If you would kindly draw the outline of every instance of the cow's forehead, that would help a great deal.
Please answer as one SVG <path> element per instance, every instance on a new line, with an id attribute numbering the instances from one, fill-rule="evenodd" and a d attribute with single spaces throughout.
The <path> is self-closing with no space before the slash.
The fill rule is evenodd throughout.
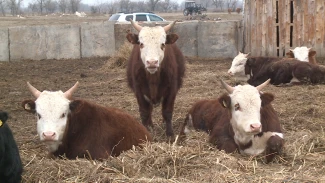
<path id="1" fill-rule="evenodd" d="M 140 32 L 139 35 L 139 39 L 140 43 L 148 43 L 155 42 L 164 43 L 166 40 L 166 33 L 163 28 L 164 27 L 158 26 L 154 27 L 143 27 Z"/>
<path id="2" fill-rule="evenodd" d="M 261 105 L 261 101 L 259 92 L 254 86 L 248 85 L 239 85 L 235 87 L 235 89 L 232 94 L 230 94 L 231 99 L 233 104 L 239 103 L 242 105 L 253 106 L 259 107 Z M 243 107 L 245 106 L 241 106 Z"/>
<path id="3" fill-rule="evenodd" d="M 36 104 L 36 108 L 37 112 L 44 112 L 48 111 L 55 112 L 55 111 L 59 112 L 66 111 L 68 108 L 70 101 L 65 97 L 63 92 L 61 91 L 43 91 L 40 95 L 35 102 Z"/>
<path id="4" fill-rule="evenodd" d="M 295 58 L 301 61 L 308 61 L 305 59 L 308 59 L 309 49 L 306 47 L 297 47 L 293 50 Z"/>
<path id="5" fill-rule="evenodd" d="M 234 58 L 232 63 L 235 64 L 243 62 L 247 62 L 245 61 L 247 60 L 245 55 L 244 54 L 240 54 L 238 55 Z"/>

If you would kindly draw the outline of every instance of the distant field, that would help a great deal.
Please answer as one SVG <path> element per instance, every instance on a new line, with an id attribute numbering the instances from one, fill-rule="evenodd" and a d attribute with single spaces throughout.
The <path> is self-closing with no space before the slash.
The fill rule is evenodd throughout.
<path id="1" fill-rule="evenodd" d="M 24 26 L 42 25 L 65 24 L 76 24 L 84 22 L 94 22 L 107 21 L 110 15 L 95 15 L 97 16 L 90 15 L 86 17 L 78 17 L 75 15 L 68 15 L 64 16 L 56 15 L 51 15 L 45 16 L 27 16 L 23 18 L 15 17 L 12 16 L 0 17 L 0 27 Z M 241 20 L 243 15 L 235 13 L 230 14 L 226 13 L 221 13 L 207 12 L 205 17 L 199 16 L 192 17 L 196 19 L 204 18 L 204 20 L 213 20 L 219 18 L 223 20 Z M 177 20 L 184 21 L 189 20 L 191 17 L 186 17 L 180 12 L 178 13 L 156 13 L 165 19 L 169 21 Z"/>

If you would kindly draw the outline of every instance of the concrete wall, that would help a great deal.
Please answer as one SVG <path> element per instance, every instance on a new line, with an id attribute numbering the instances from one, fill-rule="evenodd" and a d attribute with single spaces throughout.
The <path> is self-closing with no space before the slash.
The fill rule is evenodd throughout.
<path id="1" fill-rule="evenodd" d="M 113 56 L 118 49 L 126 42 L 126 36 L 128 29 L 136 34 L 136 30 L 132 27 L 130 23 L 117 23 L 105 21 L 104 22 L 86 23 L 78 25 L 25 26 L 4 28 L 0 28 L 0 61 L 17 61 L 29 59 L 33 60 L 54 59 L 76 59 L 86 57 L 96 57 Z M 240 21 L 187 21 L 185 22 L 179 22 L 174 26 L 170 32 L 178 34 L 179 38 L 176 43 L 180 48 L 185 56 L 208 58 L 230 58 L 236 56 L 241 47 L 240 42 L 239 28 Z M 145 23 L 141 26 L 156 26 L 157 24 L 163 26 L 169 22 L 162 22 L 160 23 Z"/>

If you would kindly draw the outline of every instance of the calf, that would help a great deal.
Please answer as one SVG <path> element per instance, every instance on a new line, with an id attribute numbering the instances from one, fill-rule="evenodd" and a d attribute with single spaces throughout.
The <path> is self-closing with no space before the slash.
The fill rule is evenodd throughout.
<path id="1" fill-rule="evenodd" d="M 267 85 L 270 80 L 267 81 L 256 87 L 249 85 L 239 85 L 235 87 L 231 87 L 222 81 L 222 84 L 229 94 L 225 94 L 215 100 L 203 100 L 195 103 L 188 113 L 184 123 L 181 128 L 180 135 L 185 136 L 191 126 L 198 130 L 203 130 L 209 134 L 209 142 L 215 145 L 219 150 L 223 150 L 227 153 L 231 153 L 237 150 L 242 154 L 257 155 L 264 152 L 266 155 L 266 162 L 271 162 L 275 155 L 281 153 L 284 143 L 282 131 L 278 117 L 271 104 L 274 98 L 272 94 L 266 93 L 262 93 L 261 89 Z"/>
<path id="2" fill-rule="evenodd" d="M 142 27 L 131 20 L 133 26 L 139 33 L 139 35 L 130 33 L 127 34 L 128 41 L 134 45 L 127 66 L 127 77 L 128 85 L 135 94 L 139 108 L 139 111 L 142 122 L 146 127 L 153 126 L 152 119 L 152 114 L 153 106 L 155 106 L 162 102 L 162 115 L 163 119 L 166 124 L 166 136 L 173 136 L 172 121 L 173 110 L 177 92 L 182 85 L 185 68 L 185 59 L 182 53 L 176 45 L 175 42 L 179 37 L 175 34 L 166 35 L 166 32 L 176 23 L 174 22 L 164 27 L 159 26 L 153 27 Z"/>
<path id="3" fill-rule="evenodd" d="M 78 86 L 78 81 L 74 86 L 64 93 L 61 91 L 46 91 L 41 92 L 28 83 L 29 90 L 36 98 L 36 100 L 27 100 L 23 101 L 22 105 L 25 110 L 36 114 L 37 124 L 37 131 L 41 141 L 45 142 L 51 154 L 56 157 L 65 155 L 69 159 L 73 159 L 77 157 L 81 158 L 85 157 L 93 159 L 104 159 L 110 156 L 117 156 L 122 152 L 132 148 L 132 146 L 137 146 L 146 141 L 152 141 L 151 137 L 146 128 L 139 123 L 133 117 L 118 109 L 108 107 L 104 107 L 81 99 L 80 100 L 72 99 L 72 94 Z"/>
<path id="4" fill-rule="evenodd" d="M 21 175 L 23 170 L 21 161 L 18 148 L 14 139 L 12 132 L 6 122 L 8 118 L 8 114 L 5 112 L 0 110 L 0 182 L 7 183 L 17 183 L 21 181 Z"/>
<path id="5" fill-rule="evenodd" d="M 286 54 L 288 58 L 294 58 L 298 60 L 308 62 L 312 64 L 317 64 L 315 56 L 316 55 L 316 51 L 311 50 L 311 48 L 303 47 L 296 47 L 294 50 L 290 49 L 290 51 L 286 53 Z"/>

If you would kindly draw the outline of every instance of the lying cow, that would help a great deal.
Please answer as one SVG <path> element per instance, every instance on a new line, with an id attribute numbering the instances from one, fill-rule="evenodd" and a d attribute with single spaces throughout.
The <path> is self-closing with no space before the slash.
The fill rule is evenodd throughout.
<path id="1" fill-rule="evenodd" d="M 13 136 L 12 132 L 6 122 L 8 118 L 8 114 L 5 112 L 0 110 L 0 182 L 3 183 L 17 183 L 21 181 L 21 176 L 23 169 L 20 157 L 18 148 Z"/>
<path id="2" fill-rule="evenodd" d="M 286 54 L 288 58 L 294 58 L 298 60 L 308 62 L 312 64 L 317 64 L 315 56 L 316 55 L 316 51 L 311 50 L 311 48 L 303 47 L 296 47 L 294 50 L 290 49 L 290 51 L 286 53 Z"/>
<path id="3" fill-rule="evenodd" d="M 122 152 L 132 148 L 132 146 L 137 146 L 146 141 L 152 141 L 151 137 L 145 127 L 138 122 L 133 117 L 118 109 L 105 107 L 81 99 L 77 100 L 71 98 L 78 85 L 78 81 L 74 86 L 64 93 L 61 91 L 46 91 L 41 92 L 28 83 L 28 87 L 31 92 L 36 98 L 36 100 L 25 100 L 22 104 L 23 108 L 27 111 L 35 114 L 37 119 L 37 131 L 41 141 L 45 142 L 49 148 L 50 154 L 59 157 L 64 155 L 69 159 L 81 158 L 85 157 L 93 159 L 104 159 L 110 156 L 117 156 Z"/>
<path id="4" fill-rule="evenodd" d="M 203 100 L 194 104 L 187 115 L 184 123 L 181 128 L 180 136 L 184 136 L 190 132 L 190 126 L 197 130 L 203 130 L 209 134 L 209 142 L 215 145 L 219 150 L 223 150 L 227 153 L 231 153 L 237 150 L 242 154 L 253 155 L 266 154 L 266 161 L 268 162 L 272 161 L 276 154 L 281 154 L 284 143 L 282 131 L 278 117 L 271 104 L 274 98 L 272 94 L 266 93 L 262 93 L 261 89 L 267 85 L 270 80 L 267 81 L 256 87 L 249 85 L 239 85 L 235 87 L 231 87 L 222 81 L 222 84 L 229 94 L 225 94 L 215 100 Z"/>
<path id="5" fill-rule="evenodd" d="M 153 27 L 143 27 L 130 20 L 133 26 L 139 33 L 139 35 L 130 33 L 127 34 L 128 41 L 134 45 L 127 66 L 127 77 L 128 85 L 135 94 L 139 108 L 139 111 L 142 122 L 146 127 L 153 126 L 152 119 L 152 114 L 153 106 L 155 106 L 162 102 L 162 115 L 163 119 L 166 124 L 166 136 L 173 136 L 172 122 L 172 118 L 176 96 L 178 91 L 182 85 L 185 68 L 185 58 L 175 43 L 178 38 L 177 34 L 166 34 L 176 22 L 174 22 L 164 27 L 159 26 Z"/>
<path id="6" fill-rule="evenodd" d="M 295 59 L 285 59 L 277 60 L 275 57 L 274 59 L 267 57 L 251 57 L 246 61 L 245 68 L 245 74 L 249 75 L 249 79 L 247 81 L 250 85 L 256 86 L 264 82 L 269 78 L 271 79 L 271 84 L 279 86 L 281 85 L 294 84 L 308 83 L 315 84 L 321 84 L 325 83 L 325 68 L 319 65 L 312 64 L 308 62 L 301 62 Z"/>
<path id="7" fill-rule="evenodd" d="M 271 80 L 271 84 L 275 85 L 294 84 L 304 82 L 315 84 L 322 83 L 325 81 L 324 76 L 325 76 L 325 72 L 323 67 L 307 62 L 300 61 L 296 59 L 292 58 L 266 57 L 248 57 L 248 54 L 244 54 L 240 52 L 233 60 L 231 67 L 228 71 L 228 74 L 235 76 L 236 79 L 247 80 L 247 84 L 248 83 L 254 86 L 259 85 L 264 82 L 270 78 Z"/>

